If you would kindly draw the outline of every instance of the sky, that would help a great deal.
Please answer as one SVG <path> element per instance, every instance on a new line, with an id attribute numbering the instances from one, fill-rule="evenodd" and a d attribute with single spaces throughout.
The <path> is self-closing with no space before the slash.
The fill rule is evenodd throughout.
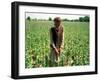
<path id="1" fill-rule="evenodd" d="M 26 19 L 29 15 L 31 19 L 37 18 L 38 19 L 48 19 L 50 16 L 53 20 L 55 17 L 61 17 L 61 19 L 65 19 L 66 18 L 70 20 L 73 19 L 79 19 L 79 17 L 83 17 L 87 15 L 84 15 L 80 14 L 82 15 L 78 14 L 60 14 L 56 13 L 58 14 L 54 13 L 38 13 L 30 12 L 26 12 L 25 15 Z"/>

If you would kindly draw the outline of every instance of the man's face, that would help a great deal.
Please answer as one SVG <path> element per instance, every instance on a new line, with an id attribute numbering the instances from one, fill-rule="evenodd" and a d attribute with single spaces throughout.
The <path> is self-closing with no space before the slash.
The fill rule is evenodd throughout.
<path id="1" fill-rule="evenodd" d="M 59 27 L 61 23 L 60 21 L 54 21 L 54 23 L 55 27 Z"/>

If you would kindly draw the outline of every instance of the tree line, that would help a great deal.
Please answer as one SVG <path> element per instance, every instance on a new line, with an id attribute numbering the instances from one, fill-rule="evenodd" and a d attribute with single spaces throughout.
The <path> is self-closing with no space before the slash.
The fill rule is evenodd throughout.
<path id="1" fill-rule="evenodd" d="M 76 22 L 89 22 L 90 20 L 89 16 L 83 16 L 85 17 L 80 17 L 77 19 L 70 19 L 72 20 L 65 18 L 61 20 L 63 21 Z M 50 17 L 47 19 L 36 19 L 38 18 L 31 19 L 30 15 L 29 17 L 28 15 L 27 20 L 31 21 L 29 20 L 40 21 L 38 20 L 43 21 L 48 21 L 46 20 L 51 21 L 54 20 Z"/>

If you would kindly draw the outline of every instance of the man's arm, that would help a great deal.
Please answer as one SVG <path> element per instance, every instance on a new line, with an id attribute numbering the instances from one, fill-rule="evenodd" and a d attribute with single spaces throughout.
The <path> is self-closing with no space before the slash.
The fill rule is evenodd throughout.
<path id="1" fill-rule="evenodd" d="M 60 52 L 62 52 L 64 48 L 64 30 L 63 28 L 62 38 L 62 42 L 60 48 Z"/>

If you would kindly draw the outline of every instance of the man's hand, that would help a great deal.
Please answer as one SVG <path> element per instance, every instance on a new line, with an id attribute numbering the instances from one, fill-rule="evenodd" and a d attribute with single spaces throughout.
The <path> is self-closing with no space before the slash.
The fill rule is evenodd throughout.
<path id="1" fill-rule="evenodd" d="M 61 54 L 60 53 L 60 49 L 55 47 L 55 45 L 54 44 L 50 44 L 50 45 L 54 50 L 57 55 Z"/>
<path id="2" fill-rule="evenodd" d="M 57 48 L 55 48 L 55 51 L 58 56 L 60 52 L 59 52 Z"/>

